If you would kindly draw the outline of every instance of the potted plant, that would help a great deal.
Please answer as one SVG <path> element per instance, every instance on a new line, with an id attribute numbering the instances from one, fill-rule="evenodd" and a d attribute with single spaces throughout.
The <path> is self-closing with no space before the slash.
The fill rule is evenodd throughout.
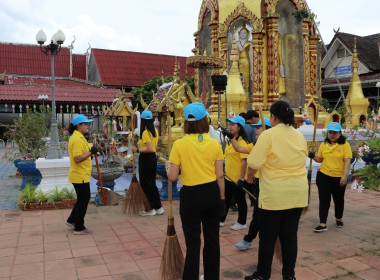
<path id="1" fill-rule="evenodd" d="M 47 144 L 45 138 L 49 133 L 47 117 L 44 113 L 34 112 L 31 109 L 14 121 L 14 123 L 10 128 L 8 135 L 8 139 L 17 145 L 15 148 L 7 147 L 8 149 L 4 155 L 7 160 L 13 160 L 23 178 L 21 185 L 21 189 L 25 188 L 26 184 L 37 185 L 40 183 L 41 175 L 35 164 L 35 160 L 46 155 L 47 151 Z"/>

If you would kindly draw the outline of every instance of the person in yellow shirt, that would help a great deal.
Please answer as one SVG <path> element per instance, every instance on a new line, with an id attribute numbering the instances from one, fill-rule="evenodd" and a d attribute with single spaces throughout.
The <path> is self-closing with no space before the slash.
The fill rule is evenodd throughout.
<path id="1" fill-rule="evenodd" d="M 320 169 L 317 173 L 316 182 L 318 188 L 319 200 L 319 211 L 320 225 L 314 228 L 314 232 L 323 232 L 329 230 L 326 224 L 332 195 L 335 206 L 336 227 L 340 228 L 344 225 L 342 220 L 344 208 L 344 196 L 347 183 L 352 155 L 351 147 L 341 132 L 341 126 L 338 122 L 333 122 L 328 125 L 327 131 L 327 135 L 324 142 L 320 146 L 317 156 L 312 152 L 310 152 L 308 157 L 321 164 Z"/>
<path id="2" fill-rule="evenodd" d="M 71 135 L 68 146 L 68 152 L 70 160 L 70 168 L 68 176 L 68 181 L 73 184 L 77 196 L 77 200 L 66 223 L 69 227 L 74 229 L 74 234 L 80 235 L 83 234 L 90 234 L 93 232 L 84 226 L 84 219 L 90 199 L 90 179 L 92 167 L 92 163 L 91 156 L 97 153 L 97 147 L 90 147 L 84 135 L 89 132 L 89 123 L 94 121 L 89 119 L 88 119 L 82 114 L 81 114 L 74 117 L 71 122 L 69 128 L 69 134 Z"/>
<path id="3" fill-rule="evenodd" d="M 248 280 L 263 280 L 270 279 L 271 273 L 271 267 L 275 244 L 278 235 L 281 242 L 283 266 L 282 272 L 284 280 L 295 280 L 295 274 L 294 270 L 297 256 L 297 236 L 299 220 L 301 215 L 302 209 L 308 205 L 308 189 L 307 172 L 305 166 L 307 155 L 307 143 L 303 135 L 291 126 L 294 122 L 294 112 L 286 101 L 277 101 L 270 106 L 270 120 L 272 128 L 263 132 L 256 143 L 247 160 L 248 167 L 247 176 L 247 182 L 252 183 L 257 170 L 260 170 L 259 222 L 259 249 L 257 271 L 243 279 Z"/>
<path id="4" fill-rule="evenodd" d="M 235 194 L 235 201 L 238 206 L 238 220 L 230 228 L 234 230 L 239 230 L 247 228 L 246 224 L 247 214 L 247 203 L 245 197 L 245 193 L 242 189 L 236 188 L 235 184 L 225 177 L 226 207 L 226 214 L 221 218 L 220 226 L 224 226 L 225 220 L 229 210 L 233 194 Z M 228 143 L 224 153 L 225 163 L 225 174 L 234 181 L 240 184 L 243 182 L 246 175 L 247 165 L 247 154 L 236 152 L 231 143 Z M 229 130 L 240 146 L 244 146 L 248 144 L 248 138 L 244 129 L 245 121 L 241 116 L 235 116 L 234 118 L 226 120 L 229 122 Z"/>
<path id="5" fill-rule="evenodd" d="M 238 187 L 244 187 L 249 190 L 256 197 L 253 204 L 254 208 L 252 214 L 252 219 L 250 223 L 248 233 L 244 236 L 243 240 L 235 244 L 236 247 L 243 251 L 252 248 L 252 242 L 256 237 L 259 231 L 259 211 L 258 207 L 259 187 L 259 171 L 256 171 L 254 182 L 251 184 L 238 185 Z M 223 134 L 230 138 L 230 142 L 236 151 L 242 153 L 249 154 L 254 147 L 254 143 L 250 143 L 245 146 L 241 146 L 237 143 L 236 139 L 233 138 L 232 134 L 224 133 Z M 261 134 L 264 131 L 261 119 L 258 123 L 252 124 L 255 128 L 255 139 L 258 139 Z M 269 118 L 264 118 L 264 124 L 267 130 L 271 128 L 271 124 Z"/>
<path id="6" fill-rule="evenodd" d="M 225 202 L 223 164 L 223 153 L 220 145 L 216 139 L 211 138 L 209 133 L 208 114 L 203 104 L 195 102 L 186 106 L 184 110 L 185 118 L 184 128 L 185 136 L 174 142 L 167 165 L 167 172 L 169 180 L 174 181 L 178 178 L 179 173 L 181 170 L 181 182 L 183 186 L 180 191 L 180 214 L 186 245 L 186 255 L 183 276 L 182 280 L 190 280 L 199 279 L 200 248 L 201 246 L 201 225 L 202 227 L 204 240 L 203 257 L 204 279 L 209 279 L 218 280 L 220 272 L 219 222 L 221 214 L 225 212 L 226 207 Z"/>
<path id="7" fill-rule="evenodd" d="M 133 145 L 132 150 L 133 153 L 140 152 L 138 165 L 139 169 L 139 176 L 140 184 L 150 204 L 151 209 L 145 209 L 139 212 L 139 216 L 151 216 L 164 214 L 164 210 L 162 206 L 158 190 L 156 184 L 156 180 L 157 158 L 155 153 L 157 148 L 158 140 L 158 132 L 153 123 L 153 116 L 151 111 L 146 110 L 141 113 L 140 140 L 138 143 L 140 147 L 139 149 Z"/>

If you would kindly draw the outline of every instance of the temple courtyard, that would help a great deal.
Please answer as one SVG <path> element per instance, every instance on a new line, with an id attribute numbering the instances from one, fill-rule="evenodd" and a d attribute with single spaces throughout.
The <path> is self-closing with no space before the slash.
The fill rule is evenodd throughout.
<path id="1" fill-rule="evenodd" d="M 75 235 L 64 223 L 70 212 L 70 209 L 56 210 L 21 211 L 20 209 L 0 210 L 0 280 L 11 279 L 43 279 L 47 280 L 60 279 L 126 279 L 131 280 L 160 279 L 159 268 L 166 236 L 167 222 L 167 211 L 164 215 L 150 217 L 128 216 L 122 215 L 120 206 L 112 206 L 98 207 L 90 203 L 86 217 L 86 226 L 95 232 L 91 235 Z M 358 193 L 348 188 L 346 192 L 346 200 L 344 217 L 345 227 L 335 228 L 333 208 L 331 209 L 328 222 L 329 231 L 315 234 L 312 229 L 318 224 L 318 199 L 317 188 L 313 184 L 311 194 L 311 205 L 308 212 L 301 219 L 299 230 L 299 247 L 296 274 L 297 280 L 344 279 L 360 279 L 375 280 L 380 279 L 380 221 L 377 215 L 380 208 L 380 193 L 366 190 L 362 193 Z M 242 239 L 247 230 L 235 231 L 228 228 L 237 220 L 237 212 L 230 212 L 227 218 L 226 225 L 220 229 L 221 261 L 221 279 L 241 279 L 255 270 L 257 262 L 258 240 L 253 241 L 253 249 L 242 252 L 233 245 Z M 179 201 L 174 201 L 175 226 L 184 254 L 186 249 L 178 211 Z M 11 188 L 19 179 L 9 174 L 0 177 L 2 195 L 6 195 L 5 188 Z M 273 260 L 271 279 L 278 280 L 282 279 L 280 262 Z M 253 207 L 249 207 L 249 218 Z M 167 201 L 163 206 L 167 210 Z"/>

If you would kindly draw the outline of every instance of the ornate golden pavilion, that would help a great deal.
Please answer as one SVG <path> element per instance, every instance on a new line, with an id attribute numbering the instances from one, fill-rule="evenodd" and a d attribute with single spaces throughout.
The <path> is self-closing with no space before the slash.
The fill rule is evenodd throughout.
<path id="1" fill-rule="evenodd" d="M 235 98 L 235 94 L 241 95 L 241 87 L 226 85 L 240 92 L 227 91 L 227 110 L 232 106 L 236 114 L 243 112 L 250 108 L 256 108 L 261 105 L 265 111 L 274 102 L 280 99 L 287 101 L 295 109 L 304 108 L 306 103 L 312 122 L 319 89 L 320 80 L 319 61 L 317 45 L 320 40 L 310 16 L 301 18 L 299 22 L 296 17 L 297 13 L 308 10 L 304 0 L 252 0 L 248 1 L 226 0 L 203 0 L 198 17 L 198 31 L 194 33 L 195 39 L 194 57 L 205 53 L 209 56 L 220 58 L 224 61 L 223 67 L 214 69 L 198 68 L 195 72 L 195 96 L 200 96 L 206 103 L 207 107 L 211 106 L 215 107 L 215 98 L 212 93 L 211 75 L 229 74 L 229 84 L 231 72 L 236 75 L 234 64 L 236 60 L 236 47 L 238 51 L 239 79 L 242 85 L 246 100 L 245 106 L 234 104 L 235 100 L 241 102 L 243 98 Z M 328 114 L 321 112 L 319 123 L 331 118 Z M 226 117 L 225 106 L 222 106 L 222 119 Z M 300 112 L 296 117 L 303 119 Z M 238 79 L 233 79 L 235 84 Z"/>

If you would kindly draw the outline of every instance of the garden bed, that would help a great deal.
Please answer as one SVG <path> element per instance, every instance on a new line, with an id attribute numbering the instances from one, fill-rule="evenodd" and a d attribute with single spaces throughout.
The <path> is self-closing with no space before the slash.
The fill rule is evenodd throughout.
<path id="1" fill-rule="evenodd" d="M 78 199 L 75 198 L 71 199 L 64 199 L 61 201 L 54 202 L 36 203 L 30 203 L 20 202 L 19 205 L 20 208 L 25 211 L 40 210 L 47 210 L 62 209 L 73 208 L 77 200 Z"/>

